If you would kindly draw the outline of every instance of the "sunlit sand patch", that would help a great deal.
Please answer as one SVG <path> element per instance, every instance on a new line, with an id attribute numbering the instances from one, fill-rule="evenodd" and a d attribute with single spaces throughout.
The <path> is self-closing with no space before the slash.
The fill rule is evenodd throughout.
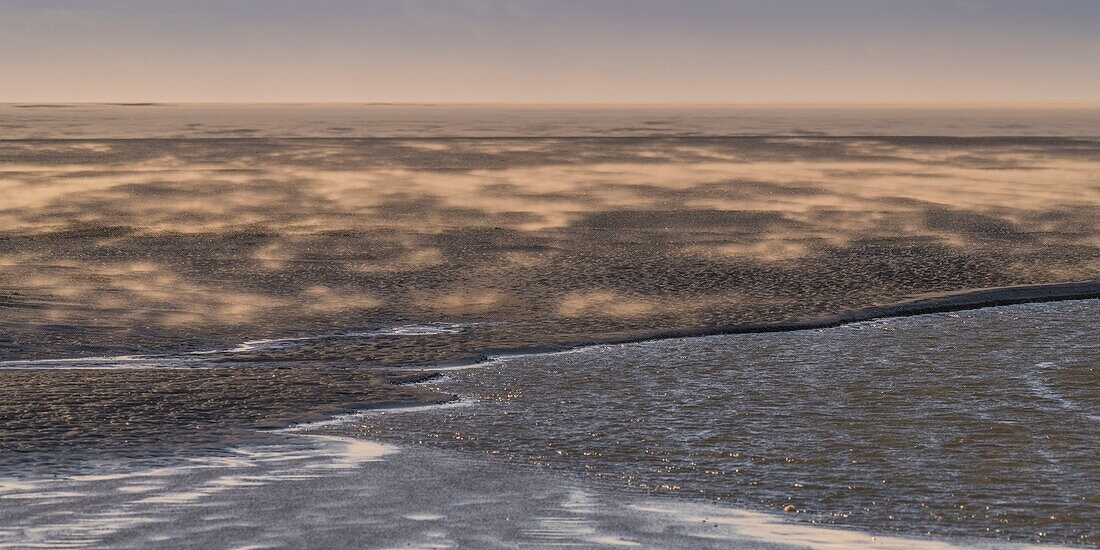
<path id="1" fill-rule="evenodd" d="M 437 248 L 428 248 L 426 249 L 414 249 L 406 256 L 399 261 L 400 265 L 407 267 L 418 268 L 439 265 L 444 263 L 443 253 Z"/>
<path id="2" fill-rule="evenodd" d="M 444 142 L 420 140 L 412 140 L 410 141 L 404 141 L 400 142 L 402 146 L 425 151 L 446 151 L 451 149 L 451 147 L 448 143 Z"/>
<path id="3" fill-rule="evenodd" d="M 251 214 L 258 189 L 270 194 L 273 182 L 296 182 L 295 188 L 352 212 L 378 205 L 378 192 L 399 185 L 444 199 L 449 204 L 495 211 L 539 211 L 522 205 L 548 207 L 547 200 L 527 200 L 520 196 L 486 196 L 478 191 L 486 185 L 508 183 L 537 194 L 570 192 L 582 184 L 654 185 L 677 190 L 733 178 L 752 178 L 785 186 L 813 180 L 834 187 L 857 186 L 868 197 L 899 194 L 968 208 L 983 205 L 1021 207 L 1026 205 L 1013 198 L 1023 191 L 1029 200 L 1058 201 L 1095 199 L 1096 192 L 1071 183 L 1085 181 L 1095 169 L 1094 162 L 1059 159 L 1035 159 L 1039 170 L 992 170 L 951 166 L 949 157 L 939 158 L 935 152 L 916 151 L 911 161 L 877 162 L 860 159 L 850 161 L 724 162 L 704 161 L 657 163 L 601 163 L 573 166 L 514 167 L 443 174 L 406 168 L 394 169 L 375 168 L 364 172 L 329 170 L 304 170 L 299 166 L 274 165 L 262 167 L 265 177 L 225 169 L 227 165 L 184 164 L 170 157 L 110 167 L 110 176 L 90 176 L 67 182 L 62 176 L 68 171 L 85 171 L 87 165 L 51 166 L 48 171 L 34 165 L 15 165 L 8 174 L 33 174 L 38 184 L 28 185 L 27 176 L 16 175 L 0 178 L 0 186 L 6 186 L 3 203 L 13 208 L 42 208 L 63 198 L 105 198 L 146 219 L 156 228 L 188 231 L 231 213 L 238 220 Z M 121 186 L 154 183 L 159 180 L 217 190 L 217 197 L 167 201 L 137 200 L 129 193 L 101 196 L 97 192 Z M 175 213 L 192 213 L 202 211 L 204 219 L 173 225 L 166 218 Z M 574 201 L 564 201 L 551 218 L 591 207 Z M 989 160 L 995 164 L 1016 158 L 1019 153 L 1004 153 Z M 500 145 L 505 150 L 521 150 L 523 143 Z M 968 190 L 964 197 L 956 192 L 962 183 Z M 855 173 L 867 175 L 863 178 L 844 177 Z M 607 196 L 609 205 L 621 197 Z M 709 148 L 685 148 L 696 153 Z M 212 187 L 210 182 L 234 185 Z"/>
<path id="4" fill-rule="evenodd" d="M 13 254 L 0 254 L 0 267 L 19 267 L 37 263 L 41 260 L 33 254 L 25 253 L 17 253 Z"/>
<path id="5" fill-rule="evenodd" d="M 70 205 L 77 201 L 91 201 L 125 204 L 130 214 L 141 216 L 152 221 L 174 214 L 202 212 L 203 219 L 239 212 L 244 207 L 256 204 L 254 189 L 247 186 L 255 183 L 255 174 L 229 172 L 220 167 L 180 169 L 176 167 L 145 163 L 105 167 L 106 174 L 87 174 L 87 165 L 38 167 L 34 166 L 9 166 L 7 172 L 0 172 L 0 210 L 25 209 L 28 213 L 55 205 Z M 132 186 L 154 184 L 159 181 L 170 181 L 177 185 L 188 184 L 194 189 L 212 188 L 217 191 L 217 200 L 195 197 L 170 201 L 160 200 L 156 197 L 136 198 L 128 188 Z M 103 216 L 94 212 L 84 213 L 96 215 L 86 222 Z M 176 229 L 185 230 L 194 227 L 177 225 Z M 74 174 L 80 177 L 66 177 Z"/>
<path id="6" fill-rule="evenodd" d="M 37 490 L 41 485 L 32 481 L 15 478 L 4 478 L 0 480 L 0 494 L 29 491 Z"/>
<path id="7" fill-rule="evenodd" d="M 277 271 L 286 268 L 289 262 L 296 258 L 296 254 L 290 247 L 288 243 L 276 242 L 261 247 L 252 253 L 252 258 L 258 262 L 260 266 L 268 270 Z"/>
<path id="8" fill-rule="evenodd" d="M 346 262 L 349 268 L 362 273 L 389 273 L 426 268 L 445 264 L 446 260 L 441 250 L 432 247 L 424 248 L 410 248 L 402 255 L 395 259 L 387 259 L 366 261 L 358 260 L 350 260 Z"/>
<path id="9" fill-rule="evenodd" d="M 405 169 L 375 169 L 367 172 L 327 171 L 278 166 L 266 167 L 275 182 L 302 182 L 295 187 L 348 213 L 378 206 L 378 192 L 399 185 L 439 199 L 450 205 L 493 212 L 529 212 L 540 215 L 545 222 L 521 224 L 527 230 L 565 226 L 578 213 L 609 204 L 618 208 L 651 206 L 653 201 L 611 186 L 651 185 L 669 189 L 684 189 L 739 178 L 789 186 L 811 181 L 829 192 L 816 194 L 809 203 L 821 208 L 839 192 L 869 204 L 884 197 L 900 196 L 967 208 L 996 206 L 1038 208 L 1055 202 L 1096 200 L 1097 192 L 1073 183 L 1085 181 L 1096 167 L 1085 161 L 1048 161 L 1040 173 L 1005 170 L 996 171 L 921 164 L 821 161 L 722 163 L 603 164 L 497 169 L 443 174 Z M 129 192 L 106 198 L 157 230 L 195 231 L 266 222 L 264 214 L 252 208 L 256 193 L 271 186 L 257 184 L 253 175 L 212 172 L 174 170 L 171 175 L 173 181 L 208 187 L 212 173 L 223 183 L 252 184 L 243 188 L 212 188 L 218 191 L 213 197 L 171 201 L 137 200 Z M 26 190 L 26 201 L 10 188 L 4 198 L 12 207 L 41 209 L 63 197 L 102 200 L 95 191 L 129 184 L 150 183 L 150 178 L 162 174 L 134 173 L 133 169 L 100 179 L 86 178 L 64 185 L 53 182 Z M 580 187 L 601 198 L 599 204 L 560 198 L 547 199 L 545 194 L 575 192 Z M 486 195 L 483 188 L 494 184 L 510 184 L 530 193 Z M 775 209 L 789 209 L 790 198 L 762 196 L 753 200 L 775 201 Z M 176 214 L 202 212 L 201 220 L 191 216 L 183 223 L 169 220 Z M 316 221 L 335 230 L 349 224 L 330 218 Z M 304 220 L 296 221 L 302 228 L 314 225 Z M 852 173 L 866 174 L 863 178 L 843 177 Z M 745 206 L 735 202 L 724 207 Z M 719 196 L 707 200 L 729 200 Z M 928 179 L 930 173 L 940 177 Z"/>
<path id="10" fill-rule="evenodd" d="M 169 327 L 212 322 L 230 325 L 247 323 L 262 315 L 288 308 L 320 314 L 352 308 L 364 309 L 379 306 L 381 300 L 361 290 L 332 288 L 324 285 L 314 285 L 304 291 L 305 301 L 265 294 L 228 289 L 210 289 L 182 276 L 167 266 L 146 262 L 115 264 L 99 264 L 78 269 L 76 264 L 38 271 L 21 281 L 21 287 L 54 296 L 74 299 L 95 296 L 100 307 L 144 315 L 146 319 Z M 23 257 L 9 259 L 16 268 L 25 265 Z"/>
<path id="11" fill-rule="evenodd" d="M 719 254 L 739 258 L 749 258 L 764 261 L 779 261 L 796 259 L 806 257 L 812 251 L 809 245 L 803 241 L 780 239 L 766 239 L 748 243 L 732 243 L 709 247 L 687 247 L 686 250 L 703 255 Z"/>
<path id="12" fill-rule="evenodd" d="M 311 312 L 324 313 L 354 309 L 365 309 L 375 307 L 381 304 L 381 300 L 366 292 L 349 289 L 335 289 L 322 285 L 314 285 L 302 292 L 306 298 L 305 305 Z M 289 303 L 281 305 L 289 307 Z"/>
<path id="13" fill-rule="evenodd" d="M 444 516 L 438 514 L 424 513 L 417 513 L 415 514 L 407 514 L 402 516 L 403 518 L 408 519 L 414 521 L 436 521 L 444 519 Z"/>
<path id="14" fill-rule="evenodd" d="M 506 293 L 490 289 L 458 289 L 440 294 L 421 294 L 416 300 L 426 309 L 433 310 L 448 314 L 463 315 L 477 314 L 492 311 L 501 306 L 508 298 Z"/>
<path id="15" fill-rule="evenodd" d="M 608 291 L 593 291 L 589 292 L 571 292 L 561 298 L 557 311 L 561 315 L 568 317 L 573 317 L 585 315 L 617 317 L 621 318 L 640 317 L 651 313 L 654 309 L 654 305 L 638 299 L 633 299 Z"/>
<path id="16" fill-rule="evenodd" d="M 527 268 L 533 268 L 539 266 L 544 266 L 553 262 L 555 257 L 561 252 L 554 250 L 539 252 L 516 252 L 512 251 L 504 253 L 502 256 L 503 261 L 516 266 Z"/>

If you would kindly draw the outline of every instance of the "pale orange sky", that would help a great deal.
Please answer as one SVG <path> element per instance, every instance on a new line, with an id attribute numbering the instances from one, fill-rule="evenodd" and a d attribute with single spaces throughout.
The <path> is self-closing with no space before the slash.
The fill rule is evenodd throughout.
<path id="1" fill-rule="evenodd" d="M 0 5 L 0 102 L 146 101 L 287 102 L 807 102 L 1100 101 L 1100 2 L 1085 0 L 705 0 L 683 1 L 633 0 L 328 0 L 313 2 L 242 0 L 155 2 L 136 0 L 7 0 Z"/>

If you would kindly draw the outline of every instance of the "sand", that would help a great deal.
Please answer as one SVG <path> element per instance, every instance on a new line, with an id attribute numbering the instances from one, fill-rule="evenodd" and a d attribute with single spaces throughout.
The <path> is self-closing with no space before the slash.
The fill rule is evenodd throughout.
<path id="1" fill-rule="evenodd" d="M 712 137 L 461 139 L 188 139 L 3 141 L 0 153 L 0 360 L 220 349 L 256 338 L 302 336 L 415 322 L 447 321 L 489 323 L 485 330 L 410 346 L 406 338 L 377 339 L 374 348 L 280 359 L 323 360 L 365 365 L 427 364 L 474 358 L 483 351 L 609 339 L 689 327 L 801 321 L 943 293 L 993 287 L 1095 280 L 1100 267 L 1100 190 L 1094 181 L 1100 142 L 1083 138 L 903 137 Z"/>

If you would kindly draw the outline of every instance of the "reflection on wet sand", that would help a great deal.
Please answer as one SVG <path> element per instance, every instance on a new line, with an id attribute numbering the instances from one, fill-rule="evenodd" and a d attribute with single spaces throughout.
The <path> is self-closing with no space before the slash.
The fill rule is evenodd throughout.
<path id="1" fill-rule="evenodd" d="M 11 359 L 222 345 L 252 337 L 288 335 L 381 322 L 465 318 L 511 322 L 464 347 L 493 348 L 556 343 L 583 334 L 620 334 L 649 329 L 813 317 L 930 292 L 1094 278 L 1100 265 L 1099 190 L 1100 142 L 1086 138 L 922 137 L 657 137 L 612 138 L 370 139 L 198 139 L 6 141 L 0 144 L 0 357 Z M 393 350 L 404 361 L 416 352 Z"/>

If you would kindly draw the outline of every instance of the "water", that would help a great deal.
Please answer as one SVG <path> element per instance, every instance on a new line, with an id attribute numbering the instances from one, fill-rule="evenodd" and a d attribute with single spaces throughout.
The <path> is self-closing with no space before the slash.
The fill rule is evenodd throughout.
<path id="1" fill-rule="evenodd" d="M 481 368 L 452 372 L 438 389 L 457 392 L 480 406 L 363 417 L 342 429 L 363 436 L 470 450 L 584 474 L 639 491 L 725 501 L 776 511 L 792 505 L 803 520 L 906 533 L 1095 544 L 1100 533 L 1100 467 L 1095 456 L 1100 437 L 1100 339 L 1095 338 L 1100 300 L 1009 307 L 856 324 L 836 329 L 777 334 L 720 336 L 587 348 L 568 353 L 517 357 L 490 362 Z"/>
<path id="2" fill-rule="evenodd" d="M 663 499 L 628 499 L 570 476 L 432 448 L 397 448 L 355 439 L 284 435 L 281 442 L 232 448 L 223 456 L 199 456 L 178 464 L 93 474 L 10 481 L 0 478 L 0 548 L 405 548 L 476 548 L 619 547 L 777 550 L 815 548 L 838 550 L 855 548 L 947 550 L 956 546 L 937 541 L 879 536 L 784 522 L 782 518 L 725 507 Z M 959 542 L 973 548 L 1005 548 L 969 539 Z"/>
<path id="3" fill-rule="evenodd" d="M 396 387 L 390 382 L 423 380 L 423 373 L 324 367 L 324 361 L 254 367 L 238 358 L 258 351 L 326 356 L 373 345 L 378 338 L 436 339 L 487 329 L 480 325 L 405 325 L 263 341 L 206 353 L 5 363 L 5 380 L 24 389 L 4 405 L 0 460 L 0 525 L 0 547 L 64 542 L 79 546 L 143 547 L 156 543 L 198 547 L 259 544 L 361 547 L 380 543 L 432 545 L 441 532 L 454 543 L 493 540 L 501 544 L 638 544 L 666 547 L 721 547 L 748 539 L 766 548 L 783 541 L 841 548 L 855 544 L 908 547 L 912 539 L 874 539 L 864 533 L 941 538 L 968 545 L 985 540 L 1096 545 L 1100 502 L 1100 470 L 1094 455 L 1100 436 L 1100 342 L 1094 337 L 1100 299 L 1015 306 L 867 322 L 826 330 L 677 339 L 500 358 L 473 365 L 444 367 L 444 379 Z M 310 435 L 349 436 L 385 443 L 396 458 L 366 468 L 343 447 L 357 440 L 316 440 Z M 345 414 L 350 408 L 407 403 L 405 408 Z M 443 406 L 420 406 L 451 394 L 460 398 Z M 825 524 L 855 531 L 821 531 L 808 524 Z M 291 429 L 256 431 L 298 421 Z M 779 514 L 792 524 L 756 512 Z"/>

